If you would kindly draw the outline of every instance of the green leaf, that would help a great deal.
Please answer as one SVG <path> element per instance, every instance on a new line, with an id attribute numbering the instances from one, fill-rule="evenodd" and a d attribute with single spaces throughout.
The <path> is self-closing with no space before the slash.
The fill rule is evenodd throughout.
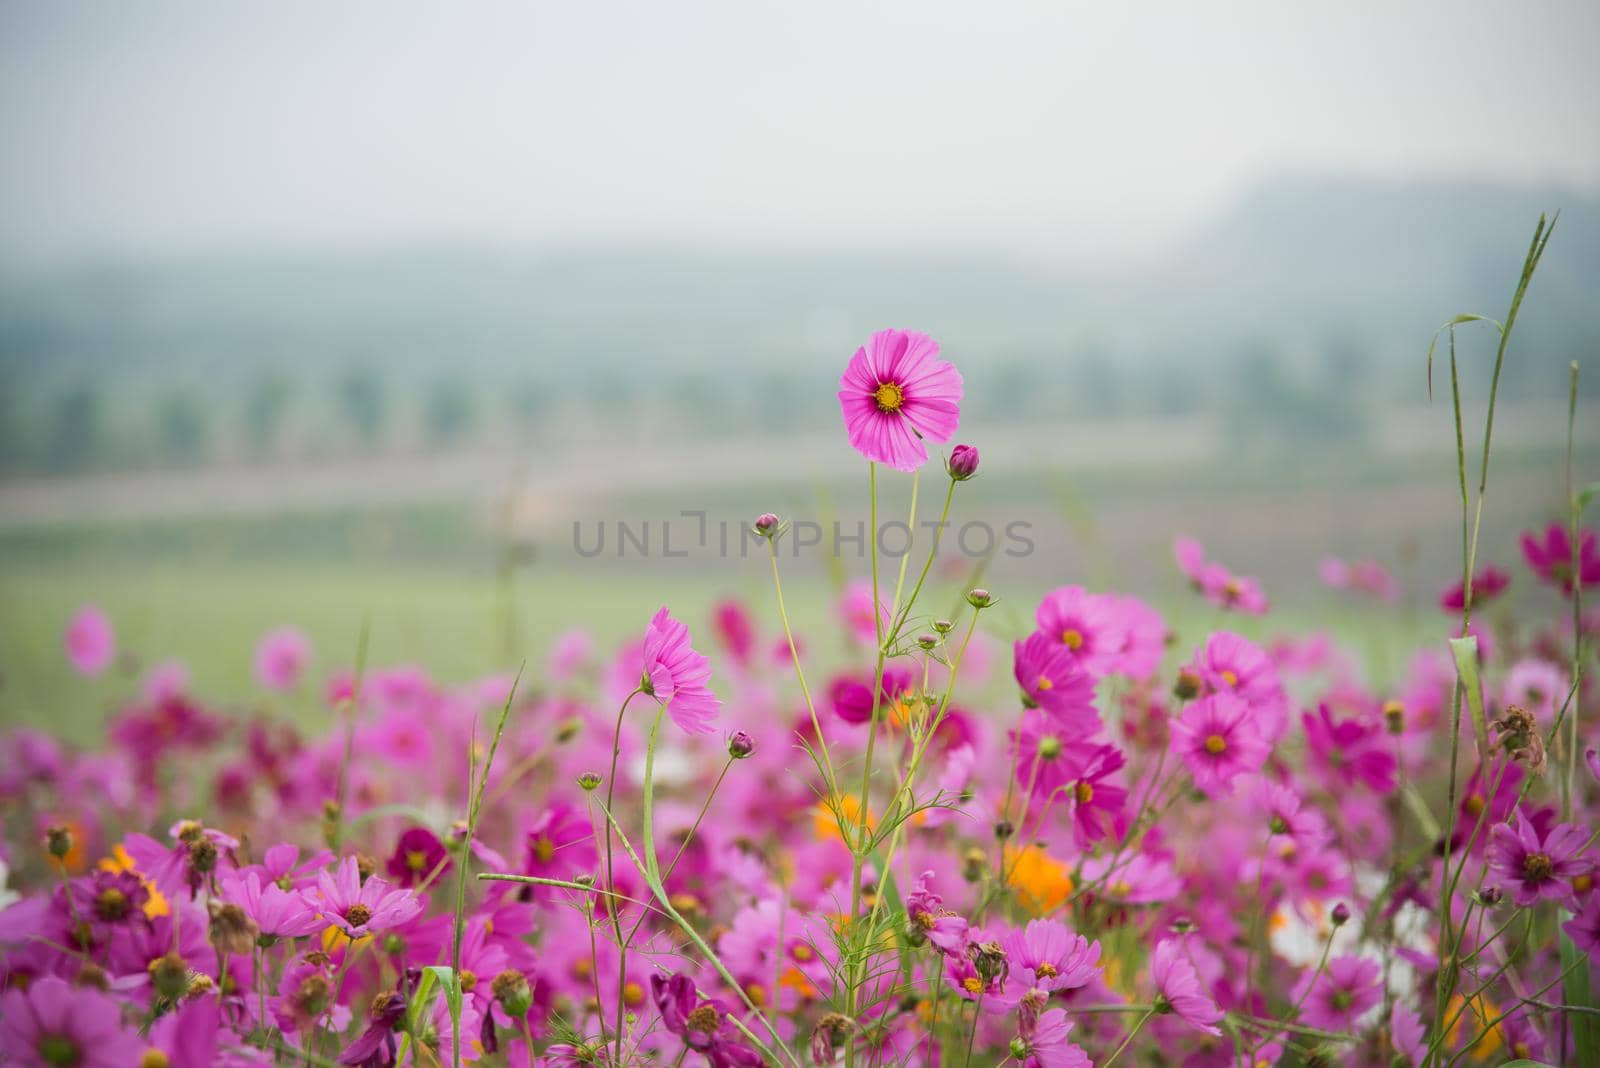
<path id="1" fill-rule="evenodd" d="M 1526 1059 L 1520 1059 L 1513 1061 L 1505 1062 L 1500 1068 L 1556 1068 L 1556 1066 L 1543 1062 Z"/>
<path id="2" fill-rule="evenodd" d="M 1577 513 L 1580 517 L 1593 500 L 1600 493 L 1600 482 L 1594 482 L 1585 487 L 1576 494 L 1576 507 Z"/>
<path id="3" fill-rule="evenodd" d="M 1590 981 L 1590 968 L 1586 954 L 1580 952 L 1570 938 L 1563 932 L 1560 944 L 1563 971 L 1567 973 L 1563 983 L 1564 1003 L 1575 1006 L 1597 1007 Z M 1600 1018 L 1588 1013 L 1568 1013 L 1567 1018 L 1570 1022 L 1574 1038 L 1575 1064 L 1600 1064 Z"/>
<path id="4" fill-rule="evenodd" d="M 1486 757 L 1489 751 L 1487 725 L 1481 684 L 1478 672 L 1478 645 L 1476 636 L 1468 635 L 1463 637 L 1453 638 L 1449 642 L 1460 682 L 1469 707 L 1480 758 Z"/>

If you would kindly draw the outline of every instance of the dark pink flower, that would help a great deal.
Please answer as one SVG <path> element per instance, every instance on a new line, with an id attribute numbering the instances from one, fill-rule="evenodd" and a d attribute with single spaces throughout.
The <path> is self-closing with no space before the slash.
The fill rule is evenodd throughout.
<path id="1" fill-rule="evenodd" d="M 1003 940 L 1009 969 L 1008 984 L 1018 982 L 1049 992 L 1074 989 L 1084 986 L 1101 971 L 1099 942 L 1090 942 L 1059 921 L 1035 918 L 1022 928 L 1011 931 Z"/>
<path id="2" fill-rule="evenodd" d="M 713 630 L 719 644 L 738 665 L 745 666 L 749 664 L 754 654 L 757 638 L 755 625 L 749 613 L 740 601 L 730 598 L 719 601 L 713 608 Z"/>
<path id="3" fill-rule="evenodd" d="M 103 673 L 114 661 L 116 653 L 115 635 L 109 617 L 97 606 L 89 605 L 81 608 L 72 616 L 65 630 L 63 640 L 67 657 L 74 671 L 85 677 L 94 677 Z"/>
<path id="4" fill-rule="evenodd" d="M 1533 532 L 1525 532 L 1520 539 L 1525 562 L 1542 580 L 1571 595 L 1574 588 L 1574 553 L 1566 525 L 1551 522 L 1541 538 Z M 1600 584 L 1600 541 L 1594 531 L 1585 529 L 1579 532 L 1576 575 L 1577 584 L 1585 588 Z"/>
<path id="5" fill-rule="evenodd" d="M 1192 702 L 1170 725 L 1172 747 L 1192 772 L 1197 788 L 1214 797 L 1230 792 L 1235 778 L 1261 769 L 1271 747 L 1254 723 L 1248 704 L 1233 694 L 1217 693 Z"/>
<path id="6" fill-rule="evenodd" d="M 1151 959 L 1151 977 L 1157 992 L 1155 1003 L 1157 1013 L 1175 1014 L 1197 1029 L 1214 1036 L 1222 1034 L 1215 1024 L 1224 1016 L 1215 1001 L 1203 988 L 1194 966 L 1183 953 L 1181 943 L 1174 939 L 1165 939 L 1158 944 Z"/>
<path id="7" fill-rule="evenodd" d="M 1116 746 L 1107 744 L 1091 746 L 1075 745 L 1068 750 L 1068 776 L 1070 780 L 1060 801 L 1071 815 L 1075 838 L 1080 848 L 1087 848 L 1096 840 L 1120 835 L 1125 828 L 1124 806 L 1127 799 L 1127 790 L 1112 780 L 1125 765 L 1125 756 Z"/>
<path id="8" fill-rule="evenodd" d="M 1347 788 L 1362 784 L 1379 793 L 1387 794 L 1396 790 L 1398 765 L 1390 738 L 1382 721 L 1376 718 L 1363 719 L 1355 717 L 1335 722 L 1330 705 L 1322 703 L 1315 715 L 1309 712 L 1302 714 L 1309 756 L 1331 786 Z"/>
<path id="9" fill-rule="evenodd" d="M 1059 641 L 1036 631 L 1014 645 L 1014 675 L 1027 703 L 1043 710 L 1053 719 L 1062 721 L 1070 733 L 1088 735 L 1099 729 L 1099 719 L 1093 704 L 1095 693 L 1094 680 L 1081 669 L 1074 653 Z"/>
<path id="10" fill-rule="evenodd" d="M 1568 935 L 1579 950 L 1592 955 L 1600 950 L 1600 895 L 1590 895 L 1580 911 L 1569 921 L 1562 926 L 1562 930 Z"/>
<path id="11" fill-rule="evenodd" d="M 709 660 L 692 648 L 687 626 L 671 617 L 663 606 L 651 621 L 644 639 L 642 688 L 664 706 L 675 723 L 688 734 L 706 734 L 715 732 L 714 724 L 721 702 L 708 687 L 711 671 Z"/>
<path id="12" fill-rule="evenodd" d="M 1590 870 L 1580 858 L 1588 834 L 1582 827 L 1572 824 L 1558 824 L 1542 834 L 1520 809 L 1514 813 L 1512 825 L 1500 824 L 1492 827 L 1488 856 L 1489 868 L 1501 875 L 1512 892 L 1514 903 L 1525 908 L 1542 900 L 1558 900 L 1571 894 L 1570 878 Z"/>
<path id="13" fill-rule="evenodd" d="M 842 376 L 838 395 L 850 444 L 868 460 L 910 472 L 928 459 L 923 439 L 946 442 L 957 428 L 964 381 L 954 366 L 938 358 L 938 344 L 922 333 L 890 329 L 874 334 L 867 345 L 857 350 Z"/>
<path id="14" fill-rule="evenodd" d="M 1330 1031 L 1356 1032 L 1359 1019 L 1382 1001 L 1381 966 L 1377 961 L 1349 955 L 1332 958 L 1320 974 L 1310 970 L 1304 975 L 1291 1000 L 1298 1002 L 1303 998 L 1301 1020 L 1310 1026 Z"/>
<path id="15" fill-rule="evenodd" d="M 968 942 L 968 922 L 964 917 L 943 907 L 943 898 L 932 890 L 933 871 L 927 871 L 922 874 L 905 901 L 906 912 L 913 929 L 921 934 L 942 953 L 949 955 L 964 955 Z"/>
<path id="16" fill-rule="evenodd" d="M 430 830 L 420 827 L 411 827 L 401 834 L 387 863 L 386 870 L 400 885 L 408 888 L 430 878 L 436 878 L 450 867 L 449 855 L 440 839 Z"/>
<path id="17" fill-rule="evenodd" d="M 1268 741 L 1277 741 L 1287 726 L 1289 700 L 1273 662 L 1259 646 L 1235 632 L 1221 631 L 1209 636 L 1186 669 L 1202 680 L 1206 693 L 1230 693 L 1242 699 L 1250 708 L 1254 721 Z"/>
<path id="18" fill-rule="evenodd" d="M 138 1063 L 144 1046 L 135 1033 L 123 1026 L 119 1004 L 93 987 L 74 988 L 60 978 L 49 976 L 35 980 L 24 989 L 13 988 L 0 995 L 0 1048 L 19 1065 L 40 1066 L 68 1065 L 78 1068 L 124 1068 Z"/>
<path id="19" fill-rule="evenodd" d="M 728 1020 L 727 1007 L 718 1000 L 701 998 L 692 979 L 678 972 L 665 980 L 659 974 L 650 977 L 652 996 L 666 1031 L 680 1037 L 688 1048 L 702 1054 L 712 1068 L 753 1068 L 763 1063 L 761 1056 L 744 1044 L 737 1029 Z"/>
<path id="20" fill-rule="evenodd" d="M 318 873 L 317 890 L 325 917 L 352 939 L 388 930 L 406 923 L 422 912 L 424 905 L 411 891 L 394 888 L 382 878 L 372 875 L 362 882 L 355 857 L 345 857 L 333 875 L 323 872 Z"/>
<path id="21" fill-rule="evenodd" d="M 1509 587 L 1511 575 L 1490 563 L 1474 575 L 1472 583 L 1473 607 L 1477 609 L 1505 591 Z M 1439 605 L 1445 612 L 1460 613 L 1465 608 L 1465 590 L 1463 582 L 1457 580 L 1440 595 Z"/>

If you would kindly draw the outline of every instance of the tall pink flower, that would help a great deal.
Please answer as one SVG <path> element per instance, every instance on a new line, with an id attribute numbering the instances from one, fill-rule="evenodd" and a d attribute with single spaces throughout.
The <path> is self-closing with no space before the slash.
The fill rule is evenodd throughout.
<path id="1" fill-rule="evenodd" d="M 1065 649 L 1083 671 L 1096 678 L 1106 675 L 1120 658 L 1126 644 L 1125 619 L 1115 599 L 1106 595 L 1092 594 L 1077 585 L 1059 588 L 1046 595 L 1036 608 L 1036 630 Z"/>
<path id="2" fill-rule="evenodd" d="M 79 609 L 70 620 L 64 634 L 64 645 L 68 659 L 75 672 L 86 677 L 95 677 L 103 673 L 113 662 L 116 652 L 114 631 L 106 613 L 97 606 L 89 605 Z"/>
<path id="3" fill-rule="evenodd" d="M 643 672 L 641 684 L 651 696 L 664 705 L 676 724 L 689 734 L 705 734 L 714 732 L 713 724 L 720 707 L 720 701 L 707 685 L 711 672 L 709 659 L 692 648 L 687 626 L 671 617 L 663 606 L 652 620 L 646 633 L 643 651 Z"/>
<path id="4" fill-rule="evenodd" d="M 1099 720 L 1093 705 L 1095 688 L 1093 679 L 1080 668 L 1073 652 L 1059 641 L 1036 631 L 1014 645 L 1014 675 L 1022 691 L 1026 705 L 1043 709 L 1050 717 L 1067 725 L 1082 724 L 1083 730 L 1073 729 L 1071 734 L 1092 734 L 1099 726 Z"/>
<path id="5" fill-rule="evenodd" d="M 939 345 L 926 335 L 912 331 L 890 329 L 876 332 L 865 346 L 857 350 L 840 379 L 839 399 L 851 446 L 868 459 L 909 473 L 927 460 L 924 439 L 946 442 L 957 430 L 964 381 L 954 366 L 938 357 Z"/>
<path id="6" fill-rule="evenodd" d="M 1196 787 L 1211 796 L 1229 793 L 1236 777 L 1259 770 L 1265 762 L 1271 747 L 1252 720 L 1250 707 L 1233 694 L 1217 693 L 1192 703 L 1170 725 L 1172 747 L 1193 773 Z"/>
<path id="7" fill-rule="evenodd" d="M 1575 573 L 1573 547 L 1566 527 L 1559 523 L 1551 523 L 1542 536 L 1532 532 L 1525 532 L 1520 539 L 1525 562 L 1541 579 L 1570 595 L 1576 584 L 1585 588 L 1600 584 L 1600 541 L 1595 530 L 1580 530 Z"/>
<path id="8" fill-rule="evenodd" d="M 255 675 L 259 684 L 265 688 L 282 692 L 293 690 L 298 684 L 310 658 L 311 652 L 310 641 L 303 632 L 291 627 L 283 627 L 268 633 L 258 645 L 255 654 Z"/>
<path id="9" fill-rule="evenodd" d="M 408 890 L 392 888 L 382 877 L 371 876 L 362 882 L 355 857 L 345 857 L 332 876 L 325 871 L 317 874 L 317 890 L 325 917 L 352 939 L 381 932 L 407 923 L 423 911 L 423 902 Z"/>

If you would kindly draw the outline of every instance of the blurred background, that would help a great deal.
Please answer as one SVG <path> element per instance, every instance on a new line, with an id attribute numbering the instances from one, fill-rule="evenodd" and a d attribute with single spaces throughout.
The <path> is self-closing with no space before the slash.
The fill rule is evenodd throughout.
<path id="1" fill-rule="evenodd" d="M 696 621 L 716 595 L 745 594 L 766 613 L 766 564 L 718 549 L 716 531 L 767 510 L 849 528 L 866 516 L 866 465 L 847 447 L 834 394 L 843 364 L 876 328 L 901 325 L 931 333 L 967 378 L 960 439 L 981 447 L 983 471 L 956 496 L 955 519 L 1030 523 L 1031 554 L 994 557 L 985 573 L 1019 628 L 1047 583 L 1126 589 L 1187 612 L 1169 544 L 1191 532 L 1237 570 L 1262 576 L 1284 622 L 1373 633 L 1369 610 L 1316 582 L 1322 555 L 1378 559 L 1406 590 L 1382 625 L 1437 627 L 1433 598 L 1459 567 L 1459 516 L 1447 362 L 1436 367 L 1430 404 L 1424 358 L 1436 327 L 1459 311 L 1503 317 L 1539 213 L 1561 214 L 1515 335 L 1497 410 L 1483 555 L 1513 564 L 1516 533 L 1562 513 L 1570 361 L 1585 363 L 1575 425 L 1578 475 L 1593 480 L 1600 451 L 1600 9 L 1591 3 L 1138 5 L 752 4 L 10 3 L 0 13 L 0 718 L 44 723 L 95 710 L 110 692 L 72 683 L 59 649 L 61 628 L 78 603 L 104 604 L 119 629 L 128 673 L 158 657 L 184 657 L 199 687 L 244 700 L 255 638 L 281 622 L 306 628 L 325 667 L 349 662 L 366 619 L 376 660 L 424 658 L 446 678 L 514 665 L 574 625 L 615 640 L 665 601 Z M 830 628 L 834 584 L 865 561 L 829 559 L 827 540 L 791 563 L 797 624 L 812 634 Z M 1481 430 L 1494 337 L 1469 328 L 1459 337 L 1469 449 Z M 936 575 L 954 591 L 982 556 L 953 552 Z M 648 550 L 617 553 L 617 522 L 653 531 Z M 885 480 L 885 515 L 904 515 L 910 479 Z"/>

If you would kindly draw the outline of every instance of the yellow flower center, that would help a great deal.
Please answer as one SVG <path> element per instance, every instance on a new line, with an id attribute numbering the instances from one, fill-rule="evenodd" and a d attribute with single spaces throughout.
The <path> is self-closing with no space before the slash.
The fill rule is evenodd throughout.
<path id="1" fill-rule="evenodd" d="M 1093 800 L 1094 792 L 1092 785 L 1086 781 L 1081 781 L 1076 785 L 1075 792 L 1077 800 L 1080 804 L 1086 804 Z"/>
<path id="2" fill-rule="evenodd" d="M 547 836 L 542 836 L 535 842 L 534 851 L 537 858 L 541 863 L 550 863 L 555 851 L 555 843 Z"/>
<path id="3" fill-rule="evenodd" d="M 1204 746 L 1207 752 L 1213 755 L 1220 755 L 1226 751 L 1227 745 L 1225 738 L 1219 734 L 1212 734 L 1205 739 Z"/>
<path id="4" fill-rule="evenodd" d="M 406 853 L 405 862 L 408 869 L 414 873 L 421 874 L 425 867 L 427 859 L 426 853 L 422 851 L 410 851 Z"/>
<path id="5" fill-rule="evenodd" d="M 1053 689 L 1053 683 L 1048 677 L 1041 675 L 1037 681 L 1036 688 L 1042 691 L 1048 691 Z"/>
<path id="6" fill-rule="evenodd" d="M 804 943 L 798 943 L 793 948 L 791 952 L 794 959 L 801 962 L 808 962 L 814 958 L 814 954 L 810 946 Z"/>
<path id="7" fill-rule="evenodd" d="M 982 980 L 975 976 L 964 979 L 962 985 L 969 992 L 975 995 L 982 991 Z"/>
<path id="8" fill-rule="evenodd" d="M 635 1007 L 643 1003 L 644 997 L 644 990 L 637 982 L 629 980 L 623 988 L 623 1000 L 628 1007 Z"/>
<path id="9" fill-rule="evenodd" d="M 1076 651 L 1081 648 L 1084 643 L 1084 637 L 1081 632 L 1076 629 L 1069 628 L 1063 631 L 1061 638 L 1062 642 L 1071 650 Z"/>
<path id="10" fill-rule="evenodd" d="M 1052 964 L 1048 962 L 1040 962 L 1035 969 L 1036 975 L 1042 978 L 1053 978 L 1059 974 L 1058 969 Z"/>
<path id="11" fill-rule="evenodd" d="M 1526 879 L 1534 881 L 1542 881 L 1550 878 L 1553 872 L 1553 864 L 1551 859 L 1548 855 L 1541 853 L 1533 853 L 1526 856 L 1523 863 L 1523 872 Z"/>
<path id="12" fill-rule="evenodd" d="M 904 402 L 904 396 L 902 388 L 897 384 L 890 382 L 884 382 L 879 384 L 874 394 L 875 401 L 880 411 L 886 413 L 893 413 L 899 410 Z"/>
<path id="13" fill-rule="evenodd" d="M 1236 688 L 1239 680 L 1236 673 L 1228 669 L 1224 669 L 1220 674 L 1221 678 L 1226 682 L 1229 687 Z"/>

